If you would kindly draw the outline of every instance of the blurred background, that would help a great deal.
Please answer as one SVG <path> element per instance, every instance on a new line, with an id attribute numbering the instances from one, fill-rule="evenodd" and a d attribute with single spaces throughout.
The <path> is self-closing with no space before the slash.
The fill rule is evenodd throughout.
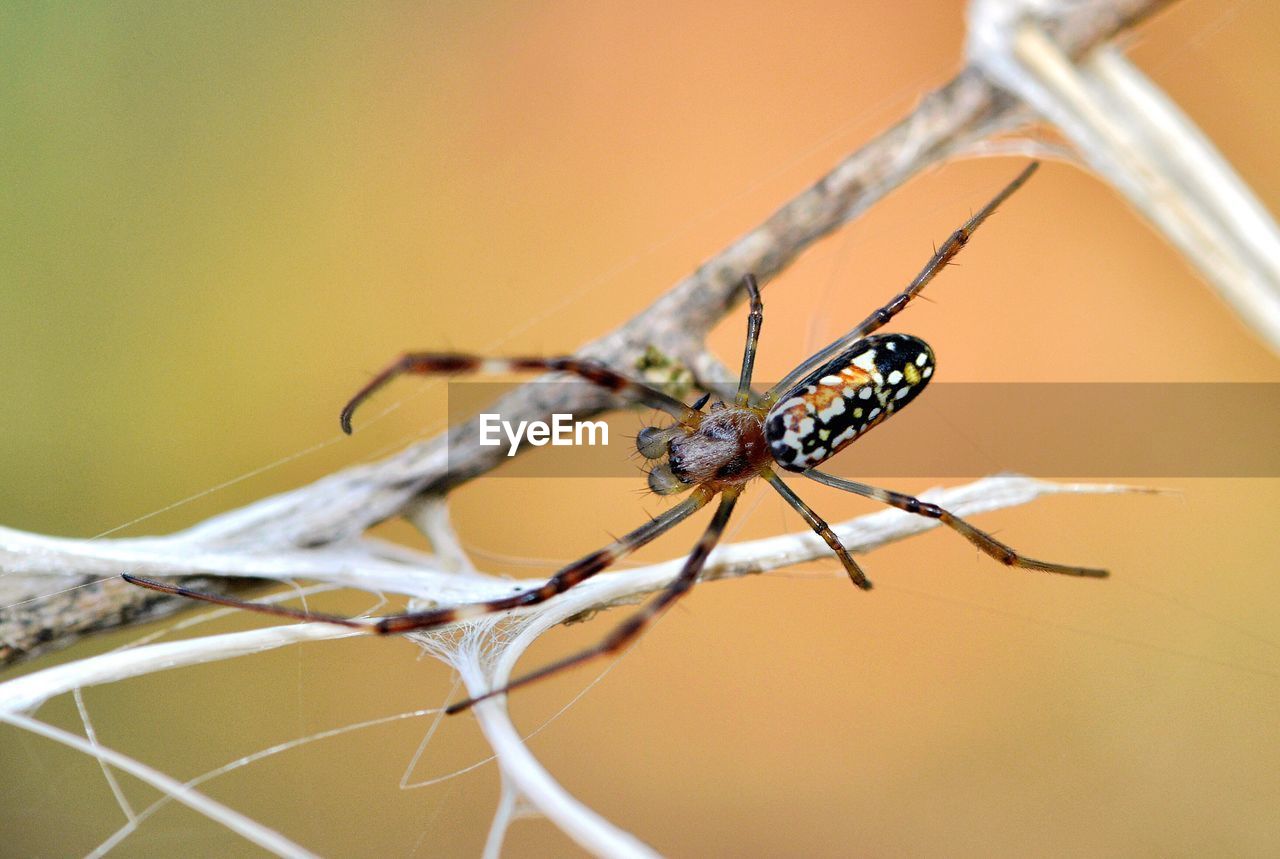
<path id="1" fill-rule="evenodd" d="M 0 386 L 5 404 L 0 524 L 86 538 L 191 498 L 120 533 L 164 533 L 432 435 L 444 425 L 444 389 L 403 381 L 379 402 L 401 407 L 348 440 L 338 438 L 336 410 L 370 373 L 404 347 L 562 353 L 616 325 L 900 116 L 961 65 L 963 2 L 855 3 L 19 4 L 0 10 Z M 1110 567 L 1106 583 L 1008 572 L 950 533 L 934 532 L 865 557 L 876 592 L 856 592 L 833 562 L 699 588 L 529 743 L 570 792 L 661 851 L 676 855 L 1273 855 L 1280 849 L 1277 480 L 1169 479 L 1180 496 L 1070 496 L 981 517 L 977 523 L 1035 557 Z M 946 381 L 1280 381 L 1280 365 L 1114 193 L 1077 169 L 1048 164 L 896 327 L 928 340 Z M 316 644 L 89 689 L 82 697 L 101 741 L 183 780 L 288 739 L 445 702 L 453 680 L 406 641 L 360 639 Z M 206 782 L 202 790 L 323 855 L 471 855 L 481 850 L 499 791 L 493 763 L 420 788 L 488 756 L 471 717 L 446 719 L 416 759 L 431 718 L 409 719 L 310 744 Z M 916 179 L 770 283 L 757 378 L 776 378 L 910 279 L 937 243 L 1016 172 L 1019 160 L 953 164 Z M 1197 121 L 1274 213 L 1280 203 L 1278 6 L 1187 0 L 1142 28 L 1130 56 Z M 635 479 L 479 479 L 452 496 L 456 525 L 483 569 L 539 577 L 663 508 Z M 0 854 L 84 855 L 125 822 L 96 762 L 29 734 L 0 726 Z M 253 847 L 174 803 L 121 843 L 116 856 L 224 855 Z M 511 700 L 521 730 L 538 729 L 606 668 L 597 664 L 527 689 Z M 739 507 L 730 540 L 801 529 L 776 495 L 756 490 Z M 506 842 L 511 855 L 563 855 L 575 848 L 547 822 L 515 822 Z M 621 614 L 553 632 L 523 663 L 529 666 L 600 637 Z M 832 522 L 877 508 L 806 482 L 804 497 Z M 100 636 L 4 677 L 120 646 L 154 628 Z M 742 312 L 718 327 L 711 343 L 731 365 L 741 352 Z M 677 557 L 697 538 L 689 525 L 638 556 L 641 561 Z M 51 723 L 83 732 L 73 699 L 64 696 L 37 712 Z M 238 614 L 183 634 L 251 628 L 271 621 Z M 320 604 L 342 612 L 368 609 L 369 594 L 346 594 Z M 983 450 L 984 440 L 938 429 L 936 444 Z M 142 808 L 157 794 L 122 775 L 129 804 Z M 938 482 L 915 477 L 883 484 L 916 492 Z M 929 421 L 928 396 L 899 420 Z M 1213 415 L 1204 416 L 1204 446 L 1215 444 Z"/>

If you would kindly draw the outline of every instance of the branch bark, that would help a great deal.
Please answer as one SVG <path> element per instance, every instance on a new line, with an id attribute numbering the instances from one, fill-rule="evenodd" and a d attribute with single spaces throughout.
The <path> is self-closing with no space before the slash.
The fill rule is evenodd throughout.
<path id="1" fill-rule="evenodd" d="M 506 460 L 498 449 L 480 446 L 474 420 L 380 462 L 346 469 L 304 487 L 216 516 L 187 531 L 148 539 L 66 540 L 0 529 L 0 660 L 14 661 L 94 629 L 124 624 L 172 606 L 186 604 L 123 584 L 117 573 L 200 576 L 201 589 L 243 587 L 250 577 L 305 577 L 372 590 L 388 590 L 439 603 L 473 602 L 511 592 L 509 581 L 475 572 L 449 531 L 444 498 L 451 489 Z M 631 371 L 651 346 L 686 365 L 702 388 L 730 394 L 731 375 L 705 345 L 706 333 L 738 302 L 737 285 L 748 271 L 765 282 L 790 264 L 805 248 L 848 222 L 919 171 L 1038 122 L 1035 104 L 998 65 L 999 43 L 971 43 L 971 64 L 947 85 L 926 97 L 908 117 L 853 154 L 755 228 L 725 248 L 628 322 L 581 348 L 577 353 Z M 29 730 L 48 731 L 26 715 L 54 695 L 95 683 L 302 642 L 347 636 L 351 631 L 328 624 L 296 624 L 243 633 L 143 646 L 50 668 L 0 684 L 0 717 Z M 485 618 L 465 626 L 460 638 L 474 637 L 474 647 L 451 646 L 446 636 L 416 635 L 412 638 L 458 668 L 473 695 L 505 682 L 524 648 L 543 631 L 582 612 L 636 599 L 668 582 L 677 567 L 673 562 L 600 575 L 554 600 L 505 619 Z M 505 782 L 584 847 L 605 855 L 649 855 L 646 845 L 609 824 L 564 792 L 522 744 L 497 697 L 477 705 L 477 719 L 497 753 Z M 1164 0 L 1053 3 L 1046 0 L 978 0 L 973 14 L 1033 23 L 1041 54 L 1073 66 L 1168 3 Z M 806 532 L 724 547 L 715 552 L 703 579 L 775 569 L 829 554 L 826 544 Z M 587 385 L 528 385 L 516 389 L 495 405 L 510 420 L 548 420 L 553 412 L 589 415 L 619 405 Z M 1001 477 L 925 495 L 964 515 L 1022 503 L 1052 492 L 1120 491 L 1119 487 L 1061 487 L 1023 478 Z M 888 509 L 835 527 L 841 543 L 857 551 L 938 526 L 937 522 Z M 426 531 L 436 554 L 428 555 L 364 537 L 369 526 L 400 514 Z M 1229 243 L 1225 253 L 1255 253 L 1261 262 L 1274 264 L 1267 242 Z M 293 846 L 246 825 L 240 830 L 270 849 L 286 854 Z M 494 654 L 486 634 L 503 625 L 503 646 Z M 1114 71 L 1115 53 L 1107 53 L 1099 69 Z M 218 806 L 202 810 L 234 826 Z M 502 822 L 498 822 L 490 843 L 500 842 Z M 182 785 L 163 787 L 179 797 Z"/>
<path id="2" fill-rule="evenodd" d="M 925 97 L 909 116 L 854 153 L 755 228 L 715 255 L 630 321 L 582 347 L 577 353 L 629 371 L 651 345 L 690 368 L 704 389 L 722 389 L 730 375 L 705 345 L 706 332 L 737 303 L 740 278 L 750 271 L 766 282 L 798 257 L 811 244 L 845 224 L 921 170 L 972 149 L 979 142 L 1029 125 L 1037 118 L 1029 108 L 972 63 L 948 84 Z M 219 560 L 202 565 L 175 563 L 153 573 L 268 574 L 268 559 L 296 564 L 288 574 L 307 576 L 326 563 L 343 564 L 342 548 L 351 546 L 369 526 L 408 511 L 493 468 L 504 458 L 496 448 L 478 446 L 476 421 L 468 421 L 380 462 L 344 469 L 311 484 L 214 517 L 190 529 L 155 539 L 182 551 L 169 555 Z M 82 633 L 150 617 L 172 600 L 135 589 L 114 578 L 92 581 L 98 570 L 88 557 L 60 552 L 33 536 L 7 530 L 0 533 L 0 598 L 7 607 L 0 612 L 0 660 L 11 662 L 47 648 L 68 643 Z M 1165 5 L 1168 0 L 1113 0 L 1103 3 L 1050 4 L 1036 20 L 1066 56 L 1076 57 L 1116 37 Z M 586 416 L 618 405 L 587 385 L 541 385 L 517 387 L 494 408 L 513 420 L 548 420 L 553 412 Z M 103 551 L 130 550 L 131 540 L 102 540 Z M 212 580 L 201 586 L 214 589 L 231 586 Z M 321 562 L 314 551 L 328 546 Z"/>

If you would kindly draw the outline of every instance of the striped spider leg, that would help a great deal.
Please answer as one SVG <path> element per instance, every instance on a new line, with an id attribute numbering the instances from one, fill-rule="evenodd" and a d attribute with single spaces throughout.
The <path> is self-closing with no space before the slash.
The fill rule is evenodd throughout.
<path id="1" fill-rule="evenodd" d="M 987 555 L 1009 566 L 1075 576 L 1101 578 L 1109 575 L 1106 570 L 1046 562 L 1026 557 L 943 508 L 912 496 L 846 480 L 819 471 L 815 468 L 915 398 L 928 383 L 936 365 L 932 351 L 922 340 L 904 334 L 873 334 L 906 306 L 967 243 L 974 232 L 1039 166 L 1034 162 L 946 240 L 909 286 L 847 333 L 797 367 L 761 398 L 761 404 L 773 404 L 765 421 L 774 460 L 786 470 L 799 473 L 822 484 L 857 494 L 916 515 L 932 518 L 958 532 Z M 772 474 L 763 475 L 837 552 L 855 584 L 869 589 L 870 585 L 855 564 L 837 549 L 838 541 L 820 530 L 821 520 Z"/>
<path id="2" fill-rule="evenodd" d="M 405 353 L 381 371 L 352 398 L 340 413 L 340 426 L 345 433 L 351 434 L 353 414 L 358 407 L 374 393 L 399 376 L 407 374 L 436 374 L 483 373 L 494 374 L 543 370 L 570 373 L 629 400 L 663 411 L 676 418 L 684 425 L 696 425 L 699 419 L 698 412 L 663 392 L 629 378 L 595 361 L 573 357 L 532 357 L 490 358 L 458 353 L 415 352 Z"/>
<path id="3" fill-rule="evenodd" d="M 539 604 L 579 584 L 674 527 L 720 495 L 719 507 L 676 578 L 646 606 L 627 619 L 599 643 L 448 708 L 454 714 L 480 701 L 622 648 L 694 585 L 746 485 L 759 476 L 768 482 L 832 549 L 855 585 L 867 590 L 872 584 L 829 526 L 782 481 L 774 467 L 941 522 L 959 533 L 987 554 L 1008 565 L 1078 576 L 1105 577 L 1103 570 L 1047 563 L 1027 558 L 940 507 L 905 495 L 837 478 L 815 468 L 915 398 L 927 384 L 934 370 L 933 352 L 922 340 L 902 334 L 874 334 L 896 315 L 951 261 L 978 228 L 1036 169 L 1034 162 L 947 239 L 912 282 L 848 333 L 802 363 L 761 397 L 752 396 L 751 379 L 764 311 L 759 288 L 752 274 L 743 279 L 751 310 L 735 402 L 713 402 L 705 412 L 709 396 L 690 407 L 668 395 L 595 362 L 572 357 L 487 358 L 453 353 L 406 353 L 371 380 L 341 412 L 341 428 L 350 433 L 353 410 L 398 375 L 545 370 L 575 374 L 626 399 L 663 411 L 677 421 L 667 427 L 647 426 L 636 438 L 638 452 L 655 463 L 648 476 L 649 487 L 661 496 L 689 491 L 688 497 L 648 523 L 558 571 L 542 585 L 514 595 L 484 602 L 377 618 L 349 618 L 216 596 L 129 575 L 127 581 L 159 591 L 301 620 L 329 622 L 381 634 L 430 629 L 464 619 Z"/>
<path id="4" fill-rule="evenodd" d="M 984 553 L 1006 565 L 1027 569 L 1083 577 L 1104 578 L 1109 575 L 1107 570 L 1046 562 L 1024 556 L 1005 544 L 937 505 L 920 500 L 912 496 L 836 477 L 813 468 L 802 473 L 819 483 L 866 497 L 907 512 L 934 519 L 958 532 Z"/>
<path id="5" fill-rule="evenodd" d="M 394 634 L 439 627 L 469 618 L 535 605 L 570 589 L 660 536 L 723 492 L 718 511 L 677 578 L 652 603 L 621 626 L 599 646 L 512 681 L 508 686 L 450 706 L 448 713 L 460 712 L 474 703 L 596 656 L 616 651 L 640 633 L 646 624 L 691 587 L 722 532 L 741 490 L 739 485 L 712 484 L 696 487 L 686 499 L 623 537 L 559 570 L 541 586 L 506 597 L 478 603 L 375 618 L 353 618 L 270 604 L 256 603 L 202 592 L 176 585 L 127 574 L 122 577 L 130 583 L 167 594 L 304 621 L 328 622 L 377 634 Z M 595 361 L 573 357 L 486 358 L 456 353 L 406 353 L 375 376 L 342 410 L 339 424 L 350 434 L 353 411 L 373 393 L 400 375 L 543 370 L 572 373 L 624 398 L 661 410 L 677 419 L 676 428 L 694 430 L 703 419 L 700 409 L 707 397 L 694 409 L 654 388 L 627 377 Z M 759 294 L 753 277 L 744 281 L 754 300 L 753 330 L 758 333 L 761 316 Z M 754 354 L 755 335 L 750 337 L 748 362 Z"/>
<path id="6" fill-rule="evenodd" d="M 765 401 L 774 402 L 779 394 L 799 388 L 798 382 L 815 369 L 829 363 L 837 363 L 836 358 L 849 355 L 849 350 L 866 337 L 885 325 L 928 285 L 936 275 L 952 261 L 984 221 L 1015 192 L 1022 187 L 1039 166 L 1039 162 L 1032 162 L 988 203 L 948 237 L 920 272 L 906 288 L 844 335 L 807 359 L 791 371 L 765 395 Z"/>

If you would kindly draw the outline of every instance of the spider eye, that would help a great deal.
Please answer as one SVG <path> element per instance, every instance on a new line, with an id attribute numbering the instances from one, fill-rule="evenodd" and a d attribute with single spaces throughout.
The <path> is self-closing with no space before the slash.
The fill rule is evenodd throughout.
<path id="1" fill-rule="evenodd" d="M 664 464 L 657 467 L 650 471 L 648 477 L 648 483 L 650 490 L 659 495 L 668 495 L 677 493 L 688 489 L 690 485 L 682 482 L 676 477 L 669 466 Z"/>
<path id="2" fill-rule="evenodd" d="M 638 452 L 647 459 L 659 459 L 667 453 L 673 433 L 671 428 L 663 429 L 651 426 L 642 429 L 635 440 Z"/>

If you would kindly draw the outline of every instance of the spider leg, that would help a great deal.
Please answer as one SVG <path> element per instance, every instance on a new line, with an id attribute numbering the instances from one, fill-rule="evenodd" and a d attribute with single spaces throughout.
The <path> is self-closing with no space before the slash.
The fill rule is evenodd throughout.
<path id="1" fill-rule="evenodd" d="M 763 396 L 768 401 L 793 387 L 802 378 L 856 342 L 882 327 L 907 306 L 942 269 L 946 267 L 965 245 L 976 230 L 1003 202 L 1023 185 L 1039 166 L 1039 162 L 1033 162 L 980 210 L 973 215 L 938 248 L 925 266 L 906 289 L 896 295 L 887 303 L 876 310 L 850 331 L 801 364 Z"/>
<path id="2" fill-rule="evenodd" d="M 486 358 L 470 354 L 424 352 L 403 354 L 380 372 L 351 399 L 341 412 L 340 423 L 344 433 L 352 433 L 351 421 L 354 411 L 374 393 L 399 376 L 406 374 L 506 373 L 543 370 L 574 374 L 620 396 L 666 412 L 686 424 L 696 426 L 701 416 L 678 400 L 657 389 L 634 380 L 596 361 L 569 356 L 559 357 L 530 357 Z"/>
<path id="3" fill-rule="evenodd" d="M 1050 563 L 1023 556 L 1012 548 L 935 504 L 922 501 L 912 496 L 846 480 L 812 469 L 802 473 L 817 482 L 863 496 L 911 513 L 938 520 L 962 535 L 984 553 L 1006 565 L 1027 569 L 1083 577 L 1105 578 L 1109 575 L 1108 570 Z"/>
<path id="4" fill-rule="evenodd" d="M 750 403 L 752 374 L 763 317 L 763 306 L 756 278 L 753 274 L 746 274 L 743 280 L 743 286 L 749 295 L 750 307 L 747 334 L 736 400 L 737 405 L 746 406 Z"/>
<path id="5" fill-rule="evenodd" d="M 526 674 L 500 687 L 446 707 L 446 713 L 453 714 L 469 708 L 478 702 L 494 697 L 597 657 L 618 651 L 642 632 L 644 628 L 693 586 L 704 566 L 708 556 L 720 538 L 740 493 L 738 487 L 724 491 L 720 504 L 711 522 L 685 562 L 681 571 L 671 584 L 648 604 L 617 627 L 599 644 Z"/>
<path id="6" fill-rule="evenodd" d="M 690 496 L 657 517 L 606 546 L 563 568 L 539 587 L 509 596 L 478 603 L 377 618 L 354 618 L 296 609 L 286 606 L 250 602 L 193 590 L 181 586 L 125 574 L 123 578 L 132 584 L 157 591 L 226 606 L 307 621 L 331 623 L 379 634 L 392 634 L 436 627 L 464 619 L 540 603 L 569 589 L 606 568 L 671 528 L 705 505 L 715 495 L 712 490 L 697 486 Z"/>
<path id="7" fill-rule="evenodd" d="M 865 590 L 871 589 L 872 584 L 829 525 L 792 491 L 772 469 L 766 469 L 761 474 L 773 487 L 806 521 L 810 526 L 831 548 L 840 560 L 851 580 L 857 586 Z"/>

